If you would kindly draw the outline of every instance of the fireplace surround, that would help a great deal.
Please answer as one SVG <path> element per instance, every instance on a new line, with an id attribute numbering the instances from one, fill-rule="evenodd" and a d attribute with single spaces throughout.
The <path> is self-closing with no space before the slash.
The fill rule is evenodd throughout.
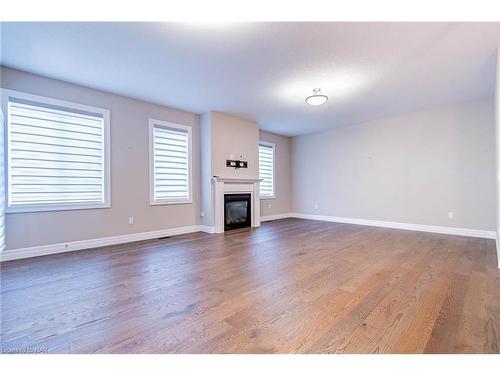
<path id="1" fill-rule="evenodd" d="M 251 227 L 256 227 L 260 226 L 260 201 L 259 186 L 261 179 L 245 178 L 227 178 L 215 176 L 212 178 L 213 188 L 213 233 L 223 233 L 225 230 L 225 196 L 231 194 L 243 194 L 250 195 L 250 203 L 249 207 L 250 213 L 249 218 Z"/>

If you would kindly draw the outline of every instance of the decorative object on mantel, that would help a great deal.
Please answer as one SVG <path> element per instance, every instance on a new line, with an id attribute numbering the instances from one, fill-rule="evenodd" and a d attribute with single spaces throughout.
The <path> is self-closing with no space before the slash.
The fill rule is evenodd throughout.
<path id="1" fill-rule="evenodd" d="M 226 166 L 228 167 L 232 167 L 236 169 L 241 168 L 246 168 L 248 167 L 248 163 L 247 161 L 235 160 L 226 160 Z"/>

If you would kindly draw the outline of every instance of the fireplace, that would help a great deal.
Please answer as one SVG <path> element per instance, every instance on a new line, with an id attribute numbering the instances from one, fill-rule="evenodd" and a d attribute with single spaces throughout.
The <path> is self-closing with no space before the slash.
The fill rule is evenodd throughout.
<path id="1" fill-rule="evenodd" d="M 223 233 L 227 229 L 232 229 L 237 226 L 232 225 L 226 226 L 226 203 L 228 199 L 235 199 L 230 196 L 239 196 L 239 201 L 242 198 L 247 201 L 246 205 L 239 205 L 240 210 L 246 209 L 248 222 L 244 225 L 240 222 L 238 227 L 248 226 L 251 227 L 260 227 L 260 191 L 259 191 L 261 179 L 243 178 L 232 178 L 212 176 L 213 210 L 213 228 L 207 228 L 215 233 Z M 230 223 L 235 225 L 233 217 Z"/>
<path id="2" fill-rule="evenodd" d="M 227 230 L 239 228 L 250 227 L 252 226 L 251 213 L 251 194 L 224 194 L 224 230 Z"/>

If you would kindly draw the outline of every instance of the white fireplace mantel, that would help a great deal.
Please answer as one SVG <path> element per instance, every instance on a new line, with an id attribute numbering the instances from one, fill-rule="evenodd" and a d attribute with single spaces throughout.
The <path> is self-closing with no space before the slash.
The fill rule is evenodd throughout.
<path id="1" fill-rule="evenodd" d="M 242 178 L 230 178 L 218 177 L 214 176 L 213 178 L 212 176 L 212 180 L 217 182 L 234 183 L 239 183 L 248 184 L 255 183 L 259 183 L 263 180 L 262 179 Z"/>
<path id="2" fill-rule="evenodd" d="M 214 217 L 215 233 L 224 233 L 224 193 L 251 193 L 251 219 L 252 227 L 260 227 L 260 183 L 263 179 L 245 178 L 233 178 L 215 177 L 212 178 L 214 197 Z"/>

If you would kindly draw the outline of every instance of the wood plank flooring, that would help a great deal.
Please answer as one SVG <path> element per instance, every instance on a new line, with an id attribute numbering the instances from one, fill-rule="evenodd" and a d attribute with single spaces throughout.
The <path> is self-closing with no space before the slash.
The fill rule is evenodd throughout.
<path id="1" fill-rule="evenodd" d="M 492 240 L 295 219 L 284 219 L 262 224 L 261 228 L 232 231 L 219 235 L 198 233 L 116 246 L 1 263 L 1 346 L 4 353 L 30 351 L 53 353 L 500 353 L 500 272 L 497 268 L 495 244 Z"/>

